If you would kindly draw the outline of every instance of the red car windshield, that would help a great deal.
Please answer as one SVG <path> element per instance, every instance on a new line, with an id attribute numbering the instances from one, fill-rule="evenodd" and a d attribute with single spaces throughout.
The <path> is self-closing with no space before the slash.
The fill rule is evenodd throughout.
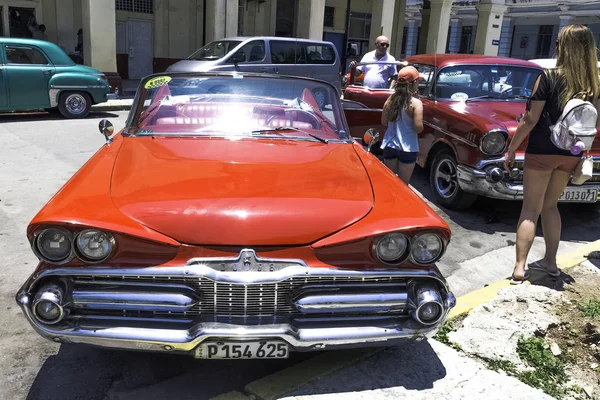
<path id="1" fill-rule="evenodd" d="M 135 112 L 130 119 L 128 135 L 177 136 L 224 136 L 233 137 L 271 136 L 279 138 L 311 140 L 350 140 L 341 113 L 340 100 L 334 88 L 327 84 L 305 79 L 266 77 L 232 73 L 222 74 L 197 73 L 181 75 L 155 75 L 143 81 L 137 94 Z M 325 99 L 320 108 L 316 98 Z"/>

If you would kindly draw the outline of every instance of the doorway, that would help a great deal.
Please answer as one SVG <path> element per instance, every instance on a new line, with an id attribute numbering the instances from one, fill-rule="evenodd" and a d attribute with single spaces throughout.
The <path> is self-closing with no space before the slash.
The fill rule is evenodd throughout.
<path id="1" fill-rule="evenodd" d="M 128 71 L 129 79 L 140 79 L 153 73 L 153 21 L 129 19 L 127 23 L 128 60 Z"/>

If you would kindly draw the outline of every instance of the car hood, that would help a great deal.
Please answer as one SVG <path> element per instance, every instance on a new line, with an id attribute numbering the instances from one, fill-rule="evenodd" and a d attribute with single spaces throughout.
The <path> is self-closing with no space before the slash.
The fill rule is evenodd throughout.
<path id="1" fill-rule="evenodd" d="M 215 61 L 208 61 L 186 60 L 182 60 L 173 64 L 167 68 L 167 72 L 203 72 L 210 71 L 214 67 L 218 65 L 221 60 Z"/>
<path id="2" fill-rule="evenodd" d="M 475 101 L 467 103 L 454 103 L 451 107 L 456 108 L 458 107 L 463 114 L 480 119 L 486 126 L 481 128 L 484 132 L 491 129 L 506 128 L 511 135 L 515 132 L 517 125 L 517 118 L 525 112 L 526 103 L 521 101 Z M 504 125 L 504 127 L 498 125 Z"/>
<path id="3" fill-rule="evenodd" d="M 115 162 L 111 185 L 112 200 L 122 213 L 150 228 L 183 243 L 209 245 L 287 245 L 308 244 L 342 229 L 364 217 L 373 207 L 372 188 L 367 173 L 352 145 L 332 143 L 327 144 L 305 141 L 255 139 L 231 140 L 220 138 L 171 138 L 131 137 L 125 139 Z"/>

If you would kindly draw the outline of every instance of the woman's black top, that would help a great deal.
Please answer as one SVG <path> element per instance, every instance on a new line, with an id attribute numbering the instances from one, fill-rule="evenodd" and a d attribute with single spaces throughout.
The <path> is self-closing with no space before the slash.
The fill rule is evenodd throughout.
<path id="1" fill-rule="evenodd" d="M 564 75 L 560 74 L 555 68 L 551 70 L 544 70 L 540 76 L 539 84 L 535 93 L 533 93 L 527 105 L 527 110 L 530 110 L 530 101 L 546 101 L 542 114 L 537 123 L 529 135 L 526 153 L 532 154 L 553 155 L 561 155 L 579 157 L 581 155 L 572 155 L 570 151 L 561 149 L 555 146 L 551 140 L 551 131 L 550 126 L 556 123 L 564 110 L 560 107 L 559 100 L 560 94 L 565 82 Z"/>

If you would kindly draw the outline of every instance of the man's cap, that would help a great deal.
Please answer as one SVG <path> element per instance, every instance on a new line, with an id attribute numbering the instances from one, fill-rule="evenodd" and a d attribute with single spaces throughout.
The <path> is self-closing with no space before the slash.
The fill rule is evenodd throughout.
<path id="1" fill-rule="evenodd" d="M 416 80 L 419 79 L 419 73 L 415 67 L 411 66 L 407 66 L 403 68 L 398 72 L 398 83 L 411 83 Z"/>

